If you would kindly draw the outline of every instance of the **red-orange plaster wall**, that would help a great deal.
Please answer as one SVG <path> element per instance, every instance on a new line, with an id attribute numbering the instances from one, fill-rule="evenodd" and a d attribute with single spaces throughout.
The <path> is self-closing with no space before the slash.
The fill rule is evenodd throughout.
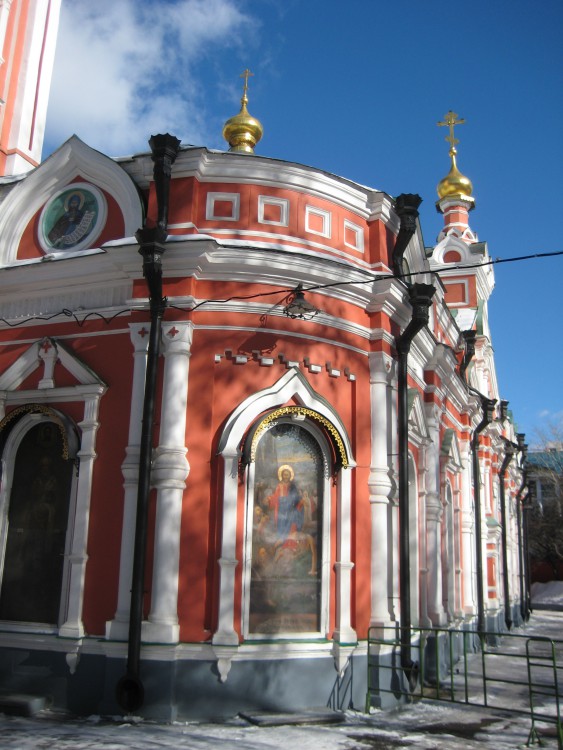
<path id="1" fill-rule="evenodd" d="M 288 370 L 280 363 L 262 368 L 255 360 L 239 366 L 226 357 L 215 363 L 215 354 L 225 350 L 225 335 L 220 331 L 199 331 L 195 330 L 190 367 L 186 440 L 190 470 L 184 500 L 180 567 L 183 573 L 180 583 L 179 611 L 182 641 L 197 641 L 208 638 L 215 624 L 218 580 L 216 562 L 220 554 L 220 538 L 222 465 L 216 454 L 217 446 L 226 419 L 239 404 L 257 391 L 272 385 Z M 365 377 L 363 384 L 349 382 L 343 377 L 334 380 L 325 372 L 313 376 L 301 368 L 312 387 L 328 400 L 340 415 L 350 435 L 365 482 L 365 497 L 360 498 L 355 494 L 353 545 L 357 554 L 357 528 L 362 540 L 369 525 L 369 502 L 367 496 L 367 468 L 369 464 L 369 444 L 359 438 L 369 427 L 369 414 L 357 407 L 368 397 Z M 318 359 L 331 358 L 334 367 L 344 370 L 345 362 L 355 364 L 349 352 L 342 353 L 330 345 L 315 345 Z M 243 560 L 243 530 L 245 507 L 245 491 L 242 483 L 239 495 L 236 549 L 237 559 Z M 280 343 L 288 359 L 302 360 L 306 352 L 304 343 L 287 336 Z M 360 553 L 357 587 L 366 599 L 369 595 L 369 586 L 360 571 L 369 570 L 369 555 Z M 236 570 L 235 627 L 240 630 L 240 604 L 242 600 L 242 564 Z M 229 345 L 234 351 L 245 348 L 244 332 L 230 332 Z M 333 516 L 331 550 L 334 556 L 336 523 Z M 367 628 L 368 622 L 364 615 L 363 629 Z M 333 500 L 331 514 L 335 514 L 335 504 Z M 359 399 L 357 393 L 358 389 L 364 389 Z M 331 629 L 335 628 L 333 612 Z"/>

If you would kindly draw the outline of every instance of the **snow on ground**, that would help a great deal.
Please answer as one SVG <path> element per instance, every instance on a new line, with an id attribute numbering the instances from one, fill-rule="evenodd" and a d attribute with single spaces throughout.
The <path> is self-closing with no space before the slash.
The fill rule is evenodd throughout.
<path id="1" fill-rule="evenodd" d="M 531 726 L 530 717 L 455 704 L 420 702 L 392 711 L 374 711 L 369 715 L 351 711 L 345 712 L 343 723 L 335 725 L 305 725 L 255 726 L 239 717 L 220 723 L 177 722 L 172 724 L 158 724 L 129 717 L 104 717 L 94 716 L 84 719 L 72 718 L 48 711 L 34 718 L 26 718 L 0 715 L 0 749 L 5 750 L 214 750 L 221 748 L 244 750 L 275 750 L 279 748 L 295 750 L 397 750 L 404 747 L 414 750 L 470 750 L 481 748 L 496 750 L 524 750 Z M 527 625 L 517 632 L 528 635 L 541 635 L 559 639 L 563 637 L 563 611 L 536 611 Z M 543 749 L 554 750 L 558 747 L 554 726 L 540 726 Z M 527 687 L 523 685 L 511 686 L 515 705 L 527 695 Z"/>
<path id="2" fill-rule="evenodd" d="M 525 747 L 529 731 L 529 721 L 523 718 L 485 712 L 481 710 L 430 704 L 418 704 L 406 710 L 374 713 L 369 716 L 348 712 L 344 723 L 336 726 L 302 726 L 256 727 L 238 719 L 222 724 L 177 723 L 170 725 L 157 725 L 146 722 L 121 720 L 109 721 L 94 717 L 84 720 L 62 720 L 54 716 L 37 719 L 0 717 L 0 746 L 5 750 L 34 750 L 48 748 L 55 750 L 214 750 L 221 748 L 244 750 L 273 750 L 277 748 L 298 748 L 302 750 L 392 750 L 408 747 L 419 750 L 446 750 L 484 748 L 499 750 L 513 750 Z M 542 739 L 544 748 L 557 748 L 557 742 L 553 735 Z"/>
<path id="3" fill-rule="evenodd" d="M 536 605 L 540 607 L 543 605 L 556 606 L 560 606 L 563 610 L 563 581 L 553 581 L 546 583 L 532 583 L 531 590 L 532 605 Z"/>

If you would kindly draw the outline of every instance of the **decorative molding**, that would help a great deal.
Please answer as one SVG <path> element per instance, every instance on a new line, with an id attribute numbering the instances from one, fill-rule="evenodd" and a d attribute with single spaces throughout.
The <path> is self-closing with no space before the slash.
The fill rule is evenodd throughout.
<path id="1" fill-rule="evenodd" d="M 115 161 L 86 145 L 76 135 L 72 137 L 24 179 L 18 182 L 3 201 L 0 216 L 0 235 L 3 239 L 0 257 L 0 267 L 16 262 L 20 239 L 34 216 L 52 197 L 55 193 L 71 185 L 78 175 L 84 183 L 89 183 L 112 196 L 120 208 L 124 222 L 124 237 L 132 236 L 142 223 L 142 210 L 141 201 L 136 187 L 129 176 Z"/>

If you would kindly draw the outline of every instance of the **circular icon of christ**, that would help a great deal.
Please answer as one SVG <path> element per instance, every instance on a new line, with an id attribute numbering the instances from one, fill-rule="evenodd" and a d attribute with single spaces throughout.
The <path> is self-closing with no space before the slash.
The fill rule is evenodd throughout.
<path id="1" fill-rule="evenodd" d="M 47 252 L 82 249 L 88 246 L 96 239 L 105 215 L 105 201 L 100 191 L 93 186 L 82 183 L 76 183 L 69 186 L 51 198 L 42 211 L 40 239 L 43 247 Z"/>

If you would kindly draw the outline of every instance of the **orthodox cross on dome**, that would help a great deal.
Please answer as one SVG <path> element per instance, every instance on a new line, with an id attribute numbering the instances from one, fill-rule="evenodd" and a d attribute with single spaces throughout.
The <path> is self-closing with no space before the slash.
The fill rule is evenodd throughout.
<path id="1" fill-rule="evenodd" d="M 240 77 L 245 79 L 244 88 L 244 89 L 245 94 L 248 88 L 248 79 L 250 76 L 254 76 L 254 75 L 248 68 L 243 71 L 243 72 L 240 76 Z"/>
<path id="2" fill-rule="evenodd" d="M 456 155 L 456 149 L 455 147 L 460 141 L 454 137 L 454 127 L 457 125 L 465 124 L 465 118 L 458 119 L 459 115 L 451 110 L 444 116 L 444 121 L 439 121 L 436 125 L 449 127 L 449 135 L 445 137 L 445 140 L 451 144 L 450 152 L 450 156 Z"/>
<path id="3" fill-rule="evenodd" d="M 249 77 L 254 75 L 247 67 L 240 76 L 244 81 L 243 94 L 241 100 L 241 108 L 239 113 L 227 121 L 223 128 L 223 136 L 230 146 L 230 151 L 252 153 L 257 142 L 262 138 L 263 132 L 263 128 L 260 122 L 249 114 L 247 109 L 248 99 L 247 93 Z"/>

